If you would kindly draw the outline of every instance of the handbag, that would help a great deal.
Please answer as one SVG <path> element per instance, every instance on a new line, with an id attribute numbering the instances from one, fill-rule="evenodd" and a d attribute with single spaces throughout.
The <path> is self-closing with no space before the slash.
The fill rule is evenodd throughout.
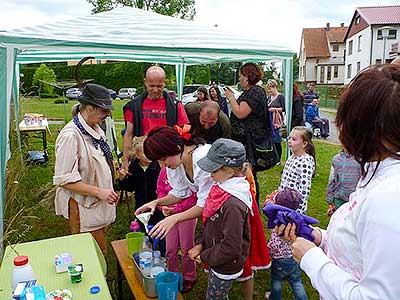
<path id="1" fill-rule="evenodd" d="M 255 172 L 267 170 L 276 165 L 280 161 L 278 153 L 273 140 L 272 131 L 273 126 L 272 122 L 272 118 L 266 106 L 265 111 L 264 120 L 264 124 L 266 131 L 266 136 L 254 137 L 251 131 L 246 131 L 246 148 L 248 159 L 250 163 L 254 168 Z"/>
<path id="2" fill-rule="evenodd" d="M 279 156 L 273 141 L 271 133 L 265 137 L 257 138 L 253 138 L 250 132 L 246 136 L 246 146 L 248 155 L 248 159 L 250 163 L 253 167 L 256 172 L 261 171 L 267 170 L 276 165 L 279 161 Z"/>

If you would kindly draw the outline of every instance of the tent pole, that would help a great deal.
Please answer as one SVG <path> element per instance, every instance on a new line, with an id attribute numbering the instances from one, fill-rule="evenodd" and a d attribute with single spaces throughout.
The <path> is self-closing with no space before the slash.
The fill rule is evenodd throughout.
<path id="1" fill-rule="evenodd" d="M 289 134 L 291 129 L 292 111 L 292 106 L 293 100 L 292 102 L 293 94 L 293 58 L 285 58 L 283 61 L 283 78 L 284 82 L 285 102 L 286 119 L 287 131 L 288 136 Z M 286 144 L 286 158 L 288 158 L 290 154 L 290 152 L 287 143 Z"/>
<path id="2" fill-rule="evenodd" d="M 182 63 L 178 64 L 175 65 L 176 71 L 176 77 L 177 91 L 178 99 L 180 100 L 182 99 L 183 89 L 184 84 L 185 80 L 186 67 L 184 59 L 182 57 Z"/>
<path id="3" fill-rule="evenodd" d="M 14 72 L 13 91 L 14 105 L 15 123 L 17 135 L 17 138 L 19 150 L 21 162 L 23 162 L 22 146 L 21 141 L 21 134 L 19 128 L 19 95 L 20 75 L 20 65 L 16 63 L 15 67 Z M 16 58 L 17 54 L 18 55 L 17 51 L 14 53 Z"/>

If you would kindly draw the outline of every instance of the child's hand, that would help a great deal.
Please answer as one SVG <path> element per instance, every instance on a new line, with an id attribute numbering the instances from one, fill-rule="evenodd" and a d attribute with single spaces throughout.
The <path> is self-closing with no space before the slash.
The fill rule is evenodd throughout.
<path id="1" fill-rule="evenodd" d="M 166 217 L 171 215 L 175 213 L 174 212 L 173 208 L 171 208 L 167 206 L 163 206 L 162 208 L 162 212 L 165 217 L 166 215 Z"/>
<path id="2" fill-rule="evenodd" d="M 126 168 L 122 167 L 118 169 L 119 178 L 121 181 L 126 177 L 131 175 L 131 174 Z"/>
<path id="3" fill-rule="evenodd" d="M 197 244 L 199 245 L 196 245 L 188 251 L 189 258 L 196 262 L 200 261 L 201 264 L 201 262 L 200 255 L 202 251 L 202 244 Z"/>

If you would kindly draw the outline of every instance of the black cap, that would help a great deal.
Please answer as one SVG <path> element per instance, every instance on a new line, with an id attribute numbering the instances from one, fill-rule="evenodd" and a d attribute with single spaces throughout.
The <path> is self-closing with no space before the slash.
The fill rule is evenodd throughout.
<path id="1" fill-rule="evenodd" d="M 97 84 L 93 84 L 89 83 L 90 84 L 86 84 L 82 91 L 82 94 L 78 97 L 78 101 L 83 104 L 87 104 L 91 105 L 105 109 L 108 109 L 113 110 L 112 101 L 110 93 L 108 89 L 103 86 Z"/>

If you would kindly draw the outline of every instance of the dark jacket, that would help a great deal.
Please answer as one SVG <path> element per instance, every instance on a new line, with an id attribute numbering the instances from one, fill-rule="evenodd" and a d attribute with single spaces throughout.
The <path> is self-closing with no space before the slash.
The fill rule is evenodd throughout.
<path id="1" fill-rule="evenodd" d="M 148 95 L 147 91 L 143 93 L 127 103 L 123 108 L 124 113 L 127 108 L 133 112 L 134 116 L 133 136 L 142 136 L 143 134 L 142 124 L 141 120 L 143 119 L 142 109 L 142 105 L 145 99 L 146 99 Z M 172 126 L 176 125 L 178 118 L 178 114 L 177 101 L 167 93 L 168 92 L 163 91 L 163 96 L 166 100 L 167 125 L 172 127 Z"/>
<path id="2" fill-rule="evenodd" d="M 249 211 L 246 205 L 241 201 L 233 196 L 231 196 L 214 215 L 208 218 L 196 240 L 198 245 L 201 240 L 202 245 L 201 260 L 209 265 L 212 269 L 221 274 L 229 275 L 237 273 L 242 270 L 247 257 L 249 253 L 250 243 L 250 234 L 248 218 Z"/>
<path id="3" fill-rule="evenodd" d="M 298 126 L 304 126 L 304 120 L 303 101 L 303 97 L 299 96 L 294 96 L 293 102 L 292 105 L 292 117 L 290 131 L 293 127 Z"/>
<path id="4" fill-rule="evenodd" d="M 120 183 L 121 189 L 131 192 L 135 192 L 135 210 L 145 204 L 157 198 L 156 190 L 157 188 L 157 182 L 158 176 L 160 172 L 160 167 L 157 161 L 151 162 L 145 171 L 140 165 L 138 158 L 131 161 L 129 167 L 129 171 L 131 175 L 124 178 Z M 160 210 L 156 209 L 154 214 L 151 217 L 149 221 L 149 225 L 154 225 L 165 217 Z"/>

